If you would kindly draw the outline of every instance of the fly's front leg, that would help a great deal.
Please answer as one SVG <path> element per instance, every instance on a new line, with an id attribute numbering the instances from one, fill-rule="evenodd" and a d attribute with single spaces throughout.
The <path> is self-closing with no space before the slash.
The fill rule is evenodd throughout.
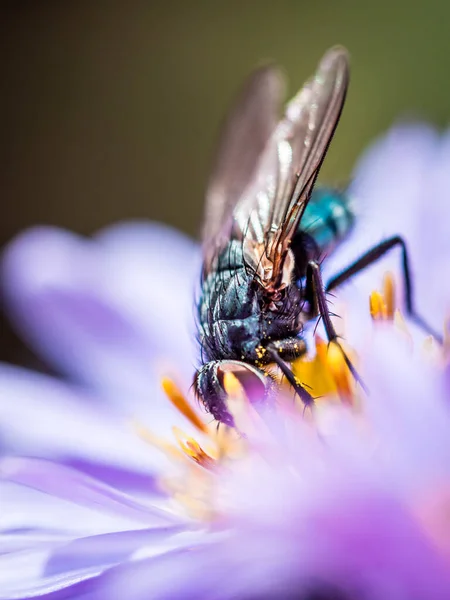
<path id="1" fill-rule="evenodd" d="M 328 341 L 337 344 L 341 351 L 346 364 L 356 381 L 366 390 L 366 388 L 358 373 L 338 341 L 338 337 L 330 316 L 328 309 L 326 294 L 322 278 L 320 266 L 316 261 L 309 261 L 307 267 L 306 290 L 306 298 L 311 304 L 311 310 L 313 316 L 318 315 L 322 318 Z"/>
<path id="2" fill-rule="evenodd" d="M 400 247 L 402 254 L 402 267 L 405 292 L 405 303 L 406 312 L 413 321 L 427 333 L 431 335 L 442 344 L 442 335 L 437 334 L 415 310 L 413 299 L 413 291 L 408 252 L 405 241 L 399 236 L 394 236 L 374 246 L 340 273 L 331 279 L 328 283 L 326 287 L 327 292 L 336 288 L 353 276 L 357 274 L 380 259 L 387 253 L 396 247 Z"/>
<path id="3" fill-rule="evenodd" d="M 301 338 L 293 337 L 271 342 L 267 347 L 267 352 L 280 369 L 290 384 L 294 389 L 306 406 L 310 406 L 314 403 L 314 399 L 311 395 L 296 378 L 292 371 L 285 361 L 291 362 L 305 354 L 307 350 L 305 341 Z"/>
<path id="4" fill-rule="evenodd" d="M 301 357 L 306 354 L 307 350 L 306 344 L 304 339 L 296 337 L 290 337 L 288 338 L 271 342 L 269 347 L 273 350 L 277 351 L 279 357 L 285 361 L 291 362 Z"/>
<path id="5" fill-rule="evenodd" d="M 257 409 L 257 405 L 264 406 L 273 398 L 277 390 L 277 384 L 271 376 L 253 365 L 235 360 L 219 360 L 209 362 L 202 366 L 195 376 L 194 385 L 197 396 L 216 420 L 230 426 L 234 426 L 233 418 L 227 407 L 227 395 L 224 385 L 224 373 L 231 372 L 236 377 Z"/>

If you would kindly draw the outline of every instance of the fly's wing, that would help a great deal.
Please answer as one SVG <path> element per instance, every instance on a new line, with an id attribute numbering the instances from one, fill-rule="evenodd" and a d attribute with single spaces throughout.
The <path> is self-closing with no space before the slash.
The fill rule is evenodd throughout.
<path id="1" fill-rule="evenodd" d="M 276 129 L 265 151 L 252 186 L 246 190 L 235 211 L 235 218 L 244 236 L 244 250 L 248 264 L 254 269 L 261 284 L 269 291 L 275 291 L 283 282 L 283 269 L 291 240 L 296 231 L 342 111 L 349 79 L 349 60 L 345 49 L 338 47 L 332 49 L 324 56 L 315 75 L 288 105 L 285 116 Z"/>
<path id="2" fill-rule="evenodd" d="M 244 191 L 248 186 L 256 170 L 262 153 L 277 124 L 279 107 L 284 84 L 280 72 L 270 65 L 258 69 L 248 78 L 223 126 L 206 195 L 206 204 L 203 234 L 204 268 L 206 273 L 211 270 L 216 256 L 224 247 L 230 238 L 233 225 L 233 212 Z"/>

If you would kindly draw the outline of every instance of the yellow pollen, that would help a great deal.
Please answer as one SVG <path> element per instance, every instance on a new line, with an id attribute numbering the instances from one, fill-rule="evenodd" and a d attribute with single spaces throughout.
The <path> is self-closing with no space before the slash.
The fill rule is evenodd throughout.
<path id="1" fill-rule="evenodd" d="M 370 312 L 372 319 L 377 320 L 381 320 L 386 318 L 387 312 L 385 304 L 382 295 L 377 291 L 373 291 L 369 298 Z"/>
<path id="2" fill-rule="evenodd" d="M 178 427 L 175 426 L 171 428 L 175 437 L 184 453 L 198 464 L 208 469 L 212 469 L 216 462 L 214 458 L 204 451 L 198 442 L 193 438 L 187 435 Z"/>
<path id="3" fill-rule="evenodd" d="M 203 433 L 207 433 L 208 431 L 207 427 L 199 417 L 176 385 L 171 379 L 164 377 L 162 380 L 162 386 L 164 391 L 171 402 L 197 429 Z"/>
<path id="4" fill-rule="evenodd" d="M 181 458 L 182 454 L 179 449 L 175 445 L 170 443 L 164 438 L 155 435 L 149 430 L 138 422 L 133 420 L 131 423 L 137 434 L 142 440 L 149 444 L 158 448 L 166 454 L 171 457 L 177 459 Z"/>
<path id="5" fill-rule="evenodd" d="M 395 285 L 393 277 L 391 273 L 386 273 L 383 279 L 382 289 L 382 293 L 377 291 L 373 291 L 369 299 L 370 313 L 373 320 L 394 320 L 396 311 L 395 308 Z"/>
<path id="6" fill-rule="evenodd" d="M 394 280 L 392 274 L 388 272 L 385 274 L 383 282 L 383 292 L 384 300 L 386 308 L 386 314 L 388 319 L 392 319 L 394 317 L 395 305 L 395 285 Z"/>
<path id="7" fill-rule="evenodd" d="M 343 371 L 342 367 L 338 368 L 338 364 L 344 362 L 342 353 L 334 343 L 329 345 L 317 335 L 315 338 L 316 350 L 316 355 L 312 360 L 303 357 L 296 360 L 292 363 L 292 369 L 297 380 L 303 384 L 314 397 L 320 397 L 334 395 L 339 391 L 339 386 L 343 385 L 341 380 L 342 374 L 338 380 L 334 375 Z"/>
<path id="8" fill-rule="evenodd" d="M 332 342 L 328 346 L 327 361 L 328 367 L 334 379 L 338 393 L 342 400 L 346 402 L 351 402 L 353 398 L 352 386 L 351 382 L 352 380 L 350 371 L 345 361 L 341 348 L 336 343 Z"/>

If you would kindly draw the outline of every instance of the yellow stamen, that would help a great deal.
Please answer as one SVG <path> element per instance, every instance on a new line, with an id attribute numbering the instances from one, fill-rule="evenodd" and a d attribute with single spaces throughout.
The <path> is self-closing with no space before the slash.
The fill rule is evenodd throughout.
<path id="1" fill-rule="evenodd" d="M 203 433 L 207 433 L 208 431 L 207 427 L 199 417 L 177 386 L 171 379 L 164 377 L 162 380 L 162 386 L 164 391 L 171 402 L 197 429 Z"/>
<path id="2" fill-rule="evenodd" d="M 373 291 L 369 299 L 370 309 L 370 313 L 373 320 L 393 320 L 395 315 L 395 283 L 392 274 L 388 272 L 384 275 L 382 287 L 382 293 L 377 291 Z"/>
<path id="3" fill-rule="evenodd" d="M 212 469 L 215 464 L 214 458 L 205 452 L 195 439 L 187 435 L 178 427 L 171 427 L 175 437 L 184 453 L 198 464 L 208 469 Z"/>
<path id="4" fill-rule="evenodd" d="M 168 455 L 174 458 L 178 459 L 183 456 L 179 449 L 175 445 L 171 444 L 164 439 L 155 435 L 149 430 L 138 422 L 133 420 L 131 423 L 137 434 L 142 440 L 149 444 L 158 448 Z"/>
<path id="5" fill-rule="evenodd" d="M 320 359 L 322 363 L 327 363 L 328 344 L 318 335 L 315 336 L 315 341 L 316 353 L 317 355 Z"/>
<path id="6" fill-rule="evenodd" d="M 373 291 L 369 297 L 370 313 L 373 320 L 382 320 L 386 317 L 387 313 L 387 309 L 382 295 L 377 291 Z"/>
<path id="7" fill-rule="evenodd" d="M 330 396 L 338 394 L 341 399 L 346 402 L 352 401 L 353 397 L 353 378 L 344 358 L 343 351 L 339 344 L 332 342 L 328 344 L 317 335 L 315 338 L 316 348 L 316 355 L 313 360 L 299 359 L 293 363 L 293 370 L 297 378 L 305 385 L 309 386 L 309 390 L 312 395 L 316 397 Z"/>
<path id="8" fill-rule="evenodd" d="M 316 347 L 316 356 L 312 359 L 300 358 L 293 362 L 292 369 L 299 382 L 308 389 L 312 396 L 317 398 L 325 396 L 336 394 L 336 384 L 332 375 L 328 367 L 328 357 L 327 359 L 328 348 L 327 344 L 317 335 L 315 339 Z"/>
<path id="9" fill-rule="evenodd" d="M 383 290 L 384 304 L 386 308 L 386 317 L 393 320 L 395 308 L 395 286 L 394 279 L 391 273 L 389 272 L 385 274 L 383 282 Z"/>
<path id="10" fill-rule="evenodd" d="M 345 361 L 342 350 L 338 344 L 331 342 L 328 347 L 327 360 L 328 367 L 334 379 L 338 393 L 342 400 L 346 402 L 352 402 L 353 397 L 351 373 Z"/>

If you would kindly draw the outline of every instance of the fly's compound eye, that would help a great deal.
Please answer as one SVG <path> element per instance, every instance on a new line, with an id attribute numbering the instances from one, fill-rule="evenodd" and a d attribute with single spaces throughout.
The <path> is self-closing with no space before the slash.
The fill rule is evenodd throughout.
<path id="1" fill-rule="evenodd" d="M 224 386 L 225 373 L 232 373 L 236 378 L 242 387 L 246 396 L 251 403 L 259 403 L 265 398 L 266 392 L 266 382 L 267 376 L 260 370 L 251 366 L 242 363 L 229 361 L 222 361 L 218 366 L 217 371 L 217 375 L 222 388 L 225 393 L 225 384 Z"/>
<path id="2" fill-rule="evenodd" d="M 227 394 L 224 383 L 226 373 L 232 373 L 241 385 L 247 398 L 258 411 L 263 409 L 273 400 L 277 387 L 273 378 L 257 368 L 239 361 L 225 360 L 208 363 L 201 368 L 197 375 L 195 385 L 199 397 L 207 409 L 217 420 L 231 426 L 235 425 L 227 406 Z"/>

